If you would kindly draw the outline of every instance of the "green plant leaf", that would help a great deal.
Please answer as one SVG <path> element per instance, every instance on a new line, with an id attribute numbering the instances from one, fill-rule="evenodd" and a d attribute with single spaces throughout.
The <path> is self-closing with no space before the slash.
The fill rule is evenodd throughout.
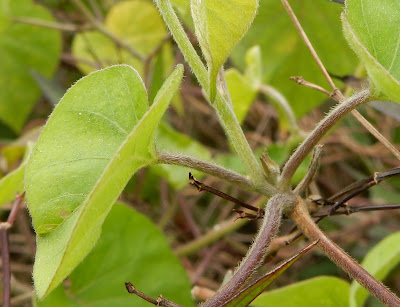
<path id="1" fill-rule="evenodd" d="M 376 95 L 385 98 L 393 100 L 400 103 L 400 51 L 399 47 L 400 37 L 400 2 L 393 0 L 383 0 L 378 2 L 371 0 L 350 0 L 346 2 L 346 8 L 344 13 L 342 19 L 345 36 L 353 49 L 365 65 Z"/>
<path id="2" fill-rule="evenodd" d="M 231 68 L 226 71 L 225 74 L 227 84 L 231 97 L 233 108 L 239 123 L 242 123 L 252 104 L 256 96 L 257 92 L 253 87 L 249 81 L 243 77 L 237 69 Z"/>
<path id="3" fill-rule="evenodd" d="M 8 174 L 0 180 L 0 206 L 1 206 L 14 200 L 16 195 L 17 194 L 21 194 L 24 190 L 24 176 L 27 162 L 30 155 L 32 151 L 33 145 L 31 142 L 26 148 L 24 157 L 22 163 L 14 170 Z"/>
<path id="4" fill-rule="evenodd" d="M 377 244 L 367 255 L 361 264 L 364 268 L 378 280 L 382 281 L 394 267 L 400 263 L 400 246 L 398 243 L 400 239 L 400 232 L 397 232 L 388 236 Z M 350 287 L 350 307 L 363 306 L 369 294 L 365 289 L 356 282 L 354 280 Z"/>
<path id="5" fill-rule="evenodd" d="M 201 144 L 184 134 L 177 131 L 165 123 L 161 123 L 158 128 L 156 139 L 157 149 L 160 150 L 172 153 L 184 154 L 199 158 L 206 161 L 211 159 L 211 152 Z M 149 167 L 150 172 L 152 172 L 164 178 L 174 189 L 182 189 L 188 185 L 188 175 L 189 169 L 180 166 L 161 164 L 157 165 L 153 165 Z M 202 174 L 194 170 L 190 170 L 193 174 L 199 178 L 201 178 Z"/>
<path id="6" fill-rule="evenodd" d="M 266 306 L 271 307 L 278 307 L 282 306 L 289 307 L 318 307 L 322 306 L 326 307 L 347 306 L 348 304 L 349 292 L 350 285 L 345 281 L 335 277 L 322 276 L 300 282 L 261 294 L 251 305 L 255 307 L 262 307 Z"/>
<path id="7" fill-rule="evenodd" d="M 53 73 L 57 65 L 61 49 L 61 37 L 59 31 L 11 21 L 14 18 L 33 18 L 45 21 L 54 21 L 50 13 L 45 9 L 29 0 L 11 1 L 13 0 L 0 0 L 0 58 L 2 59 L 0 67 L 0 120 L 10 127 L 16 132 L 20 132 L 29 114 L 40 94 L 40 90 L 32 76 L 29 74 L 30 69 L 34 69 L 46 77 L 50 77 Z"/>
<path id="8" fill-rule="evenodd" d="M 249 49 L 246 53 L 245 59 L 246 63 L 245 77 L 250 83 L 255 90 L 257 90 L 262 83 L 262 62 L 261 49 L 258 45 Z"/>
<path id="9" fill-rule="evenodd" d="M 154 5 L 150 2 L 144 1 L 124 1 L 113 6 L 107 15 L 104 24 L 107 29 L 134 48 L 141 55 L 146 56 L 152 52 L 160 43 L 167 34 L 166 28 L 163 21 Z M 90 62 L 99 64 L 104 67 L 114 64 L 123 63 L 128 64 L 135 68 L 143 76 L 143 63 L 138 59 L 132 56 L 129 52 L 122 48 L 120 48 L 109 38 L 97 31 L 86 31 L 75 36 L 72 45 L 72 54 L 78 58 L 84 59 Z M 169 44 L 165 44 L 161 51 L 163 55 L 164 62 L 167 67 L 164 70 L 167 74 L 171 69 L 173 61 Z M 83 62 L 78 64 L 79 68 L 85 75 L 95 70 L 96 68 Z"/>
<path id="10" fill-rule="evenodd" d="M 203 54 L 207 63 L 209 76 L 209 82 L 210 100 L 214 101 L 216 93 L 216 81 L 219 70 L 224 63 L 234 47 L 248 30 L 255 16 L 258 5 L 258 0 L 192 0 L 191 3 L 192 16 L 195 27 L 195 32 L 197 37 Z"/>
<path id="11" fill-rule="evenodd" d="M 152 107 L 148 109 L 147 95 L 143 83 L 136 71 L 128 66 L 122 65 L 112 67 L 92 74 L 78 81 L 65 95 L 52 114 L 37 143 L 28 164 L 25 180 L 29 208 L 37 235 L 37 251 L 33 274 L 36 292 L 39 298 L 43 298 L 63 280 L 89 252 L 99 236 L 101 226 L 112 205 L 134 172 L 140 168 L 152 163 L 156 159 L 153 139 L 157 125 L 181 81 L 184 68 L 180 65 L 165 82 L 156 97 Z"/>
<path id="12" fill-rule="evenodd" d="M 253 283 L 237 294 L 233 297 L 227 302 L 222 306 L 227 307 L 245 307 L 247 306 L 268 287 L 296 261 L 316 245 L 318 241 L 315 241 L 302 250 L 297 254 L 276 267 L 270 272 Z"/>
<path id="13" fill-rule="evenodd" d="M 305 80 L 315 83 L 329 89 L 328 85 L 318 68 L 283 7 L 280 1 L 268 0 L 261 0 L 257 15 L 249 31 L 232 53 L 232 59 L 241 69 L 245 69 L 245 55 L 248 49 L 256 45 L 260 45 L 262 56 L 262 63 L 263 83 L 274 87 L 285 96 L 291 105 L 297 117 L 300 117 L 320 104 L 328 98 L 322 94 L 312 89 L 299 86 L 288 78 L 292 76 L 303 76 Z M 339 17 L 343 6 L 324 0 L 313 1 L 305 0 L 290 1 L 292 6 L 304 29 L 325 66 L 330 73 L 340 76 L 353 74 L 358 61 L 356 57 L 349 48 L 343 36 Z"/>
<path id="14" fill-rule="evenodd" d="M 42 301 L 35 302 L 38 307 L 57 306 L 94 306 L 98 307 L 119 306 L 149 306 L 148 303 L 136 296 L 128 294 L 123 283 L 130 280 L 139 289 L 152 297 L 156 297 L 160 294 L 169 299 L 185 306 L 193 306 L 190 291 L 191 286 L 184 269 L 177 258 L 173 254 L 164 235 L 148 218 L 122 204 L 115 204 L 109 214 L 102 227 L 102 233 L 97 244 L 88 256 L 69 276 L 69 287 L 67 288 L 61 285 Z"/>

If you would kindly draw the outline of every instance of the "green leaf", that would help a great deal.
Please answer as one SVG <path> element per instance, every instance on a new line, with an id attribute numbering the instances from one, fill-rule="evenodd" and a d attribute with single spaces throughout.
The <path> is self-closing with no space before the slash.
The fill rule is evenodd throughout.
<path id="1" fill-rule="evenodd" d="M 385 98 L 393 100 L 400 103 L 400 51 L 399 47 L 400 41 L 400 2 L 393 0 L 383 0 L 378 2 L 371 0 L 348 0 L 346 4 L 345 12 L 342 16 L 343 27 L 345 36 L 353 49 L 365 65 L 376 95 Z"/>
<path id="2" fill-rule="evenodd" d="M 13 18 L 33 18 L 45 21 L 54 21 L 50 13 L 42 7 L 34 3 L 30 0 L 21 0 L 17 1 L 7 0 L 0 0 L 0 58 L 2 59 L 0 67 L 0 120 L 10 127 L 16 132 L 20 132 L 28 116 L 40 94 L 40 90 L 32 76 L 29 74 L 30 69 L 34 69 L 46 77 L 50 77 L 53 73 L 57 65 L 61 49 L 61 37 L 58 31 L 41 27 L 15 22 L 12 21 Z"/>
<path id="3" fill-rule="evenodd" d="M 316 245 L 318 241 L 316 241 L 311 244 L 302 250 L 297 254 L 276 267 L 270 272 L 253 283 L 237 294 L 233 297 L 227 302 L 222 306 L 226 307 L 246 307 L 258 296 L 267 288 L 281 275 L 295 262 L 306 253 Z"/>
<path id="4" fill-rule="evenodd" d="M 147 56 L 159 45 L 161 41 L 167 34 L 166 28 L 163 21 L 154 5 L 150 2 L 144 1 L 124 1 L 114 5 L 107 15 L 104 24 L 106 28 L 122 40 L 126 42 L 140 54 L 143 56 Z M 90 62 L 99 64 L 104 67 L 114 64 L 123 63 L 128 64 L 135 68 L 143 76 L 143 63 L 138 59 L 134 57 L 124 49 L 119 47 L 109 38 L 97 31 L 86 31 L 75 36 L 72 45 L 72 54 L 78 58 L 84 59 Z M 168 73 L 172 66 L 173 61 L 171 53 L 171 48 L 169 44 L 165 44 L 162 51 L 165 63 L 169 68 L 164 70 Z M 83 62 L 78 64 L 79 68 L 85 75 L 95 70 L 96 68 Z"/>
<path id="5" fill-rule="evenodd" d="M 172 153 L 184 154 L 199 158 L 206 161 L 211 159 L 211 152 L 201 144 L 184 134 L 177 131 L 165 123 L 161 123 L 158 128 L 156 139 L 157 149 L 160 150 Z M 201 178 L 201 173 L 180 166 L 161 164 L 157 165 L 153 165 L 149 167 L 150 171 L 166 179 L 169 184 L 174 188 L 178 190 L 188 186 L 188 172 L 191 170 L 196 177 Z"/>
<path id="6" fill-rule="evenodd" d="M 31 142 L 27 147 L 25 153 L 24 158 L 21 164 L 13 171 L 8 174 L 0 180 L 0 206 L 1 206 L 14 200 L 16 195 L 17 194 L 21 194 L 24 190 L 24 176 L 27 162 L 30 155 L 32 151 L 33 145 Z"/>
<path id="7" fill-rule="evenodd" d="M 234 47 L 248 30 L 255 16 L 258 5 L 258 0 L 192 0 L 191 3 L 192 16 L 195 27 L 195 32 L 197 37 L 203 54 L 207 63 L 209 76 L 209 82 L 210 100 L 214 101 L 216 93 L 216 81 L 219 70 L 224 63 Z"/>
<path id="8" fill-rule="evenodd" d="M 400 246 L 398 243 L 400 239 L 400 232 L 397 232 L 388 236 L 377 244 L 367 255 L 361 264 L 366 270 L 378 280 L 382 281 L 394 267 L 398 265 L 400 261 Z M 365 289 L 356 282 L 353 281 L 350 288 L 350 307 L 363 306 L 369 294 Z"/>
<path id="9" fill-rule="evenodd" d="M 139 289 L 152 297 L 156 297 L 160 294 L 169 299 L 185 306 L 193 306 L 190 291 L 191 286 L 184 269 L 179 261 L 173 254 L 166 239 L 159 229 L 146 217 L 122 204 L 115 204 L 107 217 L 102 227 L 102 233 L 98 242 L 86 259 L 69 275 L 69 288 L 61 285 L 42 301 L 36 301 L 37 307 L 58 306 L 94 306 L 98 307 L 119 306 L 149 306 L 149 304 L 136 296 L 128 294 L 124 286 L 124 282 L 130 281 Z"/>
<path id="10" fill-rule="evenodd" d="M 246 64 L 245 77 L 251 84 L 254 89 L 257 90 L 262 83 L 262 62 L 261 49 L 258 45 L 249 49 L 246 53 L 245 60 L 246 60 Z"/>
<path id="11" fill-rule="evenodd" d="M 315 83 L 329 89 L 328 85 L 283 7 L 280 1 L 270 0 L 261 0 L 257 15 L 249 31 L 232 53 L 233 62 L 243 70 L 245 66 L 245 55 L 248 49 L 256 45 L 260 45 L 262 56 L 262 63 L 263 83 L 273 86 L 287 98 L 298 118 L 325 101 L 328 97 L 314 90 L 300 86 L 288 78 L 292 76 L 303 76 L 305 80 Z M 343 35 L 339 17 L 343 6 L 324 0 L 313 1 L 305 0 L 290 1 L 292 6 L 304 29 L 325 66 L 330 73 L 341 76 L 352 74 L 358 62 L 356 57 L 347 45 Z"/>
<path id="12" fill-rule="evenodd" d="M 248 80 L 242 76 L 238 70 L 231 68 L 226 71 L 225 75 L 228 88 L 230 93 L 234 111 L 239 122 L 242 123 L 252 104 L 256 96 L 257 92 Z"/>
<path id="13" fill-rule="evenodd" d="M 184 69 L 180 65 L 166 81 L 156 97 L 152 107 L 148 109 L 147 95 L 143 83 L 136 71 L 127 65 L 112 67 L 92 74 L 78 81 L 65 95 L 55 109 L 41 135 L 28 164 L 25 181 L 29 208 L 37 235 L 37 251 L 33 274 L 36 292 L 39 298 L 43 298 L 63 280 L 90 251 L 100 234 L 100 228 L 111 207 L 134 172 L 140 168 L 154 162 L 156 158 L 153 138 L 158 123 L 180 83 Z"/>
<path id="14" fill-rule="evenodd" d="M 335 277 L 321 276 L 297 283 L 261 294 L 251 305 L 254 307 L 262 307 L 266 306 L 271 307 L 278 307 L 282 306 L 289 307 L 318 307 L 322 306 L 326 307 L 347 306 L 348 304 L 349 292 L 350 285 L 345 281 Z"/>

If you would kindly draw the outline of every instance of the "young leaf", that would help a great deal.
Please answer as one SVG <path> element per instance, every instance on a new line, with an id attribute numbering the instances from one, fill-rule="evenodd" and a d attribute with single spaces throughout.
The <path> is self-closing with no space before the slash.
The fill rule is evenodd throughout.
<path id="1" fill-rule="evenodd" d="M 27 162 L 30 155 L 32 151 L 33 144 L 30 142 L 26 148 L 26 151 L 22 163 L 16 169 L 9 173 L 4 177 L 0 181 L 0 207 L 5 204 L 10 202 L 14 200 L 17 193 L 19 194 L 24 191 L 24 176 Z"/>
<path id="2" fill-rule="evenodd" d="M 160 294 L 167 298 L 185 306 L 194 306 L 190 293 L 190 284 L 185 271 L 178 259 L 173 254 L 164 235 L 148 218 L 125 205 L 115 204 L 106 219 L 102 227 L 102 232 L 98 242 L 94 248 L 86 258 L 69 276 L 69 288 L 61 285 L 42 301 L 35 302 L 38 307 L 62 306 L 108 306 L 119 307 L 128 306 L 145 307 L 150 305 L 138 297 L 127 294 L 123 282 L 129 281 L 152 297 L 156 297 Z"/>
<path id="3" fill-rule="evenodd" d="M 366 0 L 350 0 L 345 2 L 346 6 L 345 12 L 342 16 L 343 27 L 345 36 L 352 47 L 365 65 L 370 78 L 377 95 L 400 103 L 400 51 L 399 47 L 400 27 L 400 2 L 393 0 L 384 0 L 380 1 Z"/>
<path id="4" fill-rule="evenodd" d="M 390 235 L 376 245 L 367 255 L 361 264 L 366 270 L 379 280 L 383 280 L 393 268 L 400 263 L 400 247 L 398 243 L 400 239 L 400 231 Z M 365 289 L 356 282 L 354 280 L 350 287 L 350 307 L 363 306 L 369 294 Z"/>
<path id="5" fill-rule="evenodd" d="M 43 298 L 63 280 L 87 254 L 95 243 L 100 233 L 101 226 L 112 205 L 134 172 L 140 168 L 155 161 L 155 150 L 153 140 L 156 127 L 180 83 L 183 72 L 182 66 L 177 67 L 161 88 L 151 108 L 148 110 L 147 96 L 144 86 L 137 72 L 129 66 L 122 65 L 112 67 L 92 74 L 78 81 L 65 95 L 55 109 L 41 135 L 28 164 L 25 181 L 29 208 L 37 234 L 37 252 L 33 275 L 38 298 Z"/>
<path id="6" fill-rule="evenodd" d="M 231 68 L 226 71 L 225 75 L 227 84 L 231 97 L 233 108 L 239 123 L 242 123 L 252 104 L 256 96 L 257 92 L 252 85 L 237 69 Z"/>
<path id="7" fill-rule="evenodd" d="M 263 83 L 274 87 L 286 97 L 298 118 L 310 111 L 327 99 L 325 95 L 312 89 L 299 86 L 289 80 L 289 76 L 303 76 L 305 80 L 327 87 L 327 83 L 283 7 L 281 1 L 262 1 L 256 17 L 249 31 L 232 53 L 232 59 L 239 68 L 244 69 L 246 64 L 246 51 L 257 44 L 261 47 Z M 304 29 L 325 66 L 330 73 L 340 76 L 353 74 L 358 62 L 356 57 L 347 45 L 343 34 L 339 18 L 343 6 L 324 0 L 319 1 L 298 0 L 290 2 Z"/>
<path id="8" fill-rule="evenodd" d="M 154 5 L 146 1 L 123 1 L 113 6 L 107 15 L 104 24 L 107 29 L 134 48 L 141 55 L 146 56 L 152 52 L 160 43 L 161 40 L 167 35 L 167 31 L 163 21 Z M 134 57 L 126 50 L 117 46 L 114 41 L 97 31 L 85 31 L 75 36 L 72 45 L 72 52 L 76 57 L 84 59 L 90 62 L 99 64 L 104 67 L 109 65 L 121 63 L 129 64 L 133 67 L 142 75 L 143 71 L 143 63 L 138 59 Z M 164 69 L 169 73 L 173 63 L 170 45 L 166 44 L 162 49 L 164 64 L 169 67 Z M 96 68 L 85 63 L 79 62 L 78 67 L 83 73 L 87 74 L 95 70 Z"/>
<path id="9" fill-rule="evenodd" d="M 287 260 L 259 279 L 241 291 L 222 306 L 226 307 L 246 307 L 258 296 L 268 287 L 296 261 L 316 245 L 318 241 L 311 244 L 302 250 L 297 254 L 291 258 Z"/>
<path id="10" fill-rule="evenodd" d="M 197 37 L 208 67 L 209 79 L 209 92 L 210 100 L 214 101 L 216 93 L 216 81 L 219 70 L 226 60 L 233 48 L 240 40 L 247 31 L 251 24 L 255 16 L 258 5 L 258 0 L 192 0 L 191 5 L 192 15 L 195 27 L 195 32 Z"/>
<path id="11" fill-rule="evenodd" d="M 260 46 L 256 45 L 248 50 L 246 53 L 245 58 L 246 64 L 245 77 L 250 83 L 255 90 L 257 90 L 262 83 L 262 63 L 261 50 Z"/>
<path id="12" fill-rule="evenodd" d="M 296 283 L 274 290 L 263 293 L 250 304 L 254 307 L 274 306 L 297 307 L 318 307 L 322 306 L 326 307 L 347 306 L 349 297 L 349 283 L 341 279 L 334 277 L 322 276 Z"/>
<path id="13" fill-rule="evenodd" d="M 45 9 L 29 0 L 21 0 L 17 1 L 5 0 L 0 0 L 0 59 L 2 59 L 0 67 L 0 82 L 1 86 L 0 97 L 0 120 L 10 127 L 16 132 L 20 132 L 31 110 L 40 94 L 40 90 L 35 81 L 30 74 L 28 70 L 33 69 L 48 77 L 52 75 L 57 65 L 61 49 L 61 36 L 58 31 L 41 27 L 20 23 L 12 20 L 15 18 L 32 18 L 49 22 L 54 21 L 50 13 Z"/>

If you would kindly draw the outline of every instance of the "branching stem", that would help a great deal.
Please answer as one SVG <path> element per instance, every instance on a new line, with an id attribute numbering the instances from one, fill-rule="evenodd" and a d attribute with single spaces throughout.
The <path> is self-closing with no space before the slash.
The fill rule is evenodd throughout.
<path id="1" fill-rule="evenodd" d="M 299 228 L 305 235 L 309 239 L 313 241 L 319 240 L 318 245 L 325 254 L 340 267 L 365 288 L 379 300 L 387 306 L 400 306 L 400 300 L 387 288 L 380 282 L 371 275 L 346 253 L 323 233 L 314 222 L 310 216 L 303 200 L 298 196 L 298 201 L 294 208 L 293 212 L 289 215 Z"/>
<path id="2" fill-rule="evenodd" d="M 291 179 L 298 167 L 305 158 L 329 130 L 341 119 L 347 114 L 365 101 L 369 95 L 369 90 L 365 90 L 349 98 L 344 102 L 339 104 L 327 114 L 327 115 L 313 130 L 291 156 L 282 171 L 279 185 L 282 190 L 289 189 Z"/>

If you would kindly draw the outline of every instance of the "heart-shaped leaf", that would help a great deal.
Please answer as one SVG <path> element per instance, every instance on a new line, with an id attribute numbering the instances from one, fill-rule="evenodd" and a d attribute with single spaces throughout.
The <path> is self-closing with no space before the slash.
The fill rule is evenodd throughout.
<path id="1" fill-rule="evenodd" d="M 40 90 L 30 73 L 31 68 L 49 78 L 53 73 L 57 65 L 61 49 L 61 37 L 59 32 L 54 30 L 13 21 L 14 18 L 33 18 L 45 21 L 54 21 L 50 13 L 45 9 L 29 0 L 21 0 L 17 1 L 7 0 L 0 0 L 0 57 L 1 61 L 0 70 L 0 120 L 10 127 L 16 132 L 20 132 L 29 114 L 40 94 Z"/>
<path id="2" fill-rule="evenodd" d="M 140 289 L 152 297 L 156 297 L 160 294 L 169 299 L 185 306 L 194 306 L 190 293 L 190 283 L 184 269 L 178 259 L 173 254 L 164 235 L 148 218 L 126 206 L 121 204 L 115 204 L 109 214 L 102 227 L 102 232 L 98 242 L 94 248 L 82 263 L 69 275 L 68 288 L 61 285 L 42 301 L 35 302 L 38 307 L 66 306 L 121 307 L 127 306 L 148 307 L 148 303 L 136 296 L 130 295 L 125 291 L 124 281 L 130 281 Z"/>
<path id="3" fill-rule="evenodd" d="M 297 307 L 318 307 L 322 306 L 327 307 L 344 306 L 348 306 L 349 290 L 350 286 L 349 283 L 339 278 L 327 276 L 321 276 L 292 284 L 288 286 L 265 292 L 262 294 L 251 303 L 251 306 L 255 307 L 274 306 Z"/>
<path id="4" fill-rule="evenodd" d="M 367 255 L 361 264 L 369 273 L 379 280 L 383 280 L 393 268 L 400 263 L 400 247 L 398 243 L 400 239 L 400 231 L 390 235 L 376 245 Z M 353 281 L 350 288 L 350 306 L 353 307 L 363 306 L 369 294 L 361 285 L 354 281 Z"/>
<path id="5" fill-rule="evenodd" d="M 222 306 L 226 307 L 246 307 L 269 286 L 282 274 L 296 261 L 316 245 L 318 241 L 316 241 L 311 244 L 302 250 L 297 254 L 291 258 L 287 260 L 259 279 L 241 291 Z"/>
<path id="6" fill-rule="evenodd" d="M 248 30 L 255 16 L 258 5 L 258 0 L 191 0 L 192 17 L 195 25 L 195 32 L 208 67 L 209 79 L 209 92 L 210 100 L 214 101 L 216 93 L 216 81 L 219 70 L 224 63 L 234 47 Z"/>
<path id="7" fill-rule="evenodd" d="M 101 226 L 112 205 L 134 172 L 156 160 L 154 144 L 154 132 L 173 95 L 181 82 L 183 67 L 179 66 L 166 81 L 154 100 L 152 107 L 148 109 L 147 95 L 142 81 L 136 71 L 128 66 L 123 65 L 112 67 L 92 74 L 78 81 L 65 95 L 52 114 L 37 143 L 28 164 L 25 181 L 29 208 L 37 235 L 37 252 L 33 275 L 38 298 L 43 298 L 63 280 L 88 253 L 99 237 Z"/>
<path id="8" fill-rule="evenodd" d="M 347 0 L 345 12 L 342 16 L 343 27 L 346 38 L 357 54 L 365 65 L 374 88 L 377 95 L 400 103 L 400 50 L 399 46 L 400 42 L 400 2 L 395 0 L 383 0 L 379 1 L 367 0 Z"/>

